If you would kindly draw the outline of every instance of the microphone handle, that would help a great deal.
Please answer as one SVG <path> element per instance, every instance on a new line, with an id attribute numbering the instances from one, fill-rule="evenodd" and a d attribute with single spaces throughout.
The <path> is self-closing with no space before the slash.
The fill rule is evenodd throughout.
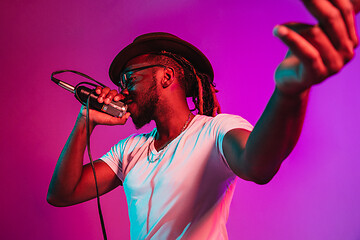
<path id="1" fill-rule="evenodd" d="M 84 86 L 78 86 L 75 91 L 75 96 L 82 104 L 86 105 L 87 100 L 90 94 L 89 104 L 90 108 L 110 115 L 116 117 L 121 117 L 126 113 L 127 109 L 127 105 L 120 101 L 114 102 L 116 101 L 113 101 L 109 104 L 100 103 L 97 101 L 98 97 L 98 95 L 91 89 Z"/>

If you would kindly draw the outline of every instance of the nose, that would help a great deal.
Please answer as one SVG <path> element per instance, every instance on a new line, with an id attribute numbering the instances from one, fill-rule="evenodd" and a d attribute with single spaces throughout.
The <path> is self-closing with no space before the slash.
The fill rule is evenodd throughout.
<path id="1" fill-rule="evenodd" d="M 127 88 L 126 88 L 122 90 L 121 91 L 120 93 L 125 96 L 130 94 L 129 93 L 129 92 Z"/>

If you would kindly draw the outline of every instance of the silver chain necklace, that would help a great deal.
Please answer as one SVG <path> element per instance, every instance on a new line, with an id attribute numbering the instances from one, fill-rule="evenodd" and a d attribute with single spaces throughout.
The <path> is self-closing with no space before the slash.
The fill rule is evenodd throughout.
<path id="1" fill-rule="evenodd" d="M 159 160 L 162 156 L 164 151 L 157 157 L 155 159 L 149 158 L 150 152 L 151 154 L 151 150 L 150 148 L 152 143 L 154 142 L 154 148 L 155 146 L 155 135 L 149 144 L 147 156 L 147 160 L 149 163 L 153 163 Z M 166 143 L 159 151 L 165 149 L 169 143 L 182 133 L 186 128 L 190 122 L 191 118 L 191 111 L 188 116 L 188 118 L 180 132 L 177 136 Z"/>

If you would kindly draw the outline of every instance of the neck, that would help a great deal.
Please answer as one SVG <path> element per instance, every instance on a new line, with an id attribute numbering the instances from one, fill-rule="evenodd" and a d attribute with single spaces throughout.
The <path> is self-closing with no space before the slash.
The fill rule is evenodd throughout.
<path id="1" fill-rule="evenodd" d="M 155 140 L 155 148 L 160 149 L 167 145 L 170 141 L 177 137 L 183 131 L 186 129 L 194 116 L 190 111 L 187 105 L 183 106 L 177 104 L 177 107 L 172 107 L 169 109 L 161 109 L 161 110 L 155 119 L 158 134 Z"/>

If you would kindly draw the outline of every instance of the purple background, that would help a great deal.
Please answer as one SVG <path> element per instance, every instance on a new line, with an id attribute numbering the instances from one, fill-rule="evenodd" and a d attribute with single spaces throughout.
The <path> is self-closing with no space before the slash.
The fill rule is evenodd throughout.
<path id="1" fill-rule="evenodd" d="M 101 239 L 101 231 L 95 200 L 67 208 L 55 208 L 46 203 L 46 195 L 49 182 L 59 154 L 74 124 L 80 105 L 71 94 L 63 90 L 50 81 L 50 72 L 62 69 L 73 69 L 86 73 L 105 84 L 112 86 L 107 74 L 110 62 L 120 49 L 132 41 L 139 34 L 155 31 L 167 31 L 187 40 L 200 48 L 212 62 L 223 112 L 238 114 L 255 124 L 274 89 L 273 72 L 285 54 L 286 48 L 278 39 L 272 36 L 272 29 L 276 24 L 292 21 L 315 22 L 298 0 L 265 1 L 163 0 L 122 0 L 84 1 L 6 0 L 0 2 L 0 33 L 1 101 L 5 108 L 1 115 L 1 156 L 0 179 L 2 194 L 1 201 L 0 239 Z M 285 162 L 276 176 L 269 184 L 262 186 L 240 180 L 235 193 L 228 223 L 229 239 L 276 239 L 280 240 L 327 239 L 360 239 L 360 196 L 359 185 L 360 175 L 359 114 L 360 58 L 355 58 L 340 74 L 331 78 L 325 83 L 312 89 L 303 131 L 297 147 Z M 102 197 L 102 206 L 109 239 L 129 239 L 129 224 L 125 197 L 121 187 Z M 121 127 L 97 127 L 92 137 L 92 151 L 95 158 L 99 157 L 120 139 L 136 131 L 130 121 L 128 125 Z M 149 125 L 141 131 L 147 131 L 155 125 Z M 359 15 L 356 23 L 360 25 Z"/>

